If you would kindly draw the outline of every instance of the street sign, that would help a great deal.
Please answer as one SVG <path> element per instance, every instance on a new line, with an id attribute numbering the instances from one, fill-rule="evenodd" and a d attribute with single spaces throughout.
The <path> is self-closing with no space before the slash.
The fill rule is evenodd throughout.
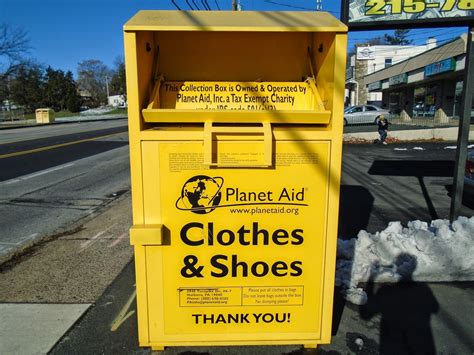
<path id="1" fill-rule="evenodd" d="M 456 62 L 454 58 L 450 58 L 434 63 L 433 63 L 425 67 L 424 73 L 425 77 L 427 77 L 454 70 L 456 69 Z"/>
<path id="2" fill-rule="evenodd" d="M 350 29 L 391 28 L 396 28 L 420 26 L 431 27 L 451 27 L 455 24 L 460 26 L 465 25 L 472 25 L 474 22 L 474 1 L 468 0 L 344 0 L 342 6 L 343 21 L 348 24 Z"/>

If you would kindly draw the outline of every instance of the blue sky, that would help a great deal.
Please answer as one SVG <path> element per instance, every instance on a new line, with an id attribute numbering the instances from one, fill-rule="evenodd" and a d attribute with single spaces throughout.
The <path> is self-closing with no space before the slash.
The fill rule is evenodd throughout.
<path id="1" fill-rule="evenodd" d="M 71 70 L 76 76 L 77 62 L 88 59 L 99 59 L 112 68 L 115 57 L 123 55 L 123 46 L 122 25 L 139 10 L 169 10 L 176 9 L 171 0 L 1 0 L 0 23 L 7 23 L 24 29 L 28 32 L 32 49 L 28 55 L 43 64 L 49 65 L 56 69 Z M 244 10 L 259 10 L 292 11 L 297 9 L 276 4 L 281 3 L 303 8 L 315 9 L 316 0 L 240 0 Z M 464 28 L 447 28 L 443 29 L 426 29 L 414 30 L 409 34 L 416 44 L 424 43 L 430 35 L 436 36 L 441 42 L 465 32 Z M 377 31 L 373 32 L 354 32 L 349 35 L 349 45 L 378 36 L 382 36 L 387 32 Z M 323 0 L 323 10 L 332 12 L 335 16 L 339 18 L 340 8 L 340 0 Z M 230 10 L 232 0 L 207 0 L 212 9 L 217 9 L 216 1 L 222 10 Z M 183 9 L 189 9 L 185 0 L 174 0 Z M 201 0 L 194 0 L 202 8 Z M 193 0 L 188 0 L 192 5 Z"/>

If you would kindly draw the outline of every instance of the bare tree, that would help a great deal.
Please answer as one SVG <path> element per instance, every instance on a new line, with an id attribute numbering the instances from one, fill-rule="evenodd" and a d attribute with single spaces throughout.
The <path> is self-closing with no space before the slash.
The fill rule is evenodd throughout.
<path id="1" fill-rule="evenodd" d="M 30 48 L 28 34 L 24 29 L 20 28 L 15 28 L 3 22 L 0 26 L 0 57 L 4 57 L 11 62 L 18 61 L 22 58 L 25 53 L 29 51 Z"/>
<path id="2" fill-rule="evenodd" d="M 126 95 L 126 84 L 125 67 L 124 60 L 122 56 L 117 56 L 114 62 L 114 66 L 112 70 L 112 76 L 110 84 L 110 90 L 111 94 L 116 95 Z"/>
<path id="3" fill-rule="evenodd" d="M 79 63 L 77 71 L 78 75 L 78 80 L 77 82 L 80 89 L 89 91 L 91 97 L 91 105 L 97 106 L 107 102 L 107 89 L 106 91 L 107 80 L 112 77 L 111 71 L 102 61 L 93 59 L 91 60 L 85 60 Z"/>
<path id="4" fill-rule="evenodd" d="M 20 28 L 15 28 L 5 23 L 0 23 L 0 106 L 2 106 L 3 102 L 9 98 L 10 94 L 10 87 L 9 83 L 12 77 L 18 70 L 23 60 L 23 56 L 30 48 L 28 35 L 26 31 Z"/>

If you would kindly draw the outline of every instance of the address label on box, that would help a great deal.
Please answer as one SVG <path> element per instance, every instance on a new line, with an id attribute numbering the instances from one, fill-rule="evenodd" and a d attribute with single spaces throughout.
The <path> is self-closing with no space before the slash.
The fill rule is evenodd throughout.
<path id="1" fill-rule="evenodd" d="M 208 288 L 179 288 L 180 307 L 215 307 L 230 306 L 288 306 L 303 305 L 304 286 L 261 286 L 257 287 L 230 287 Z"/>

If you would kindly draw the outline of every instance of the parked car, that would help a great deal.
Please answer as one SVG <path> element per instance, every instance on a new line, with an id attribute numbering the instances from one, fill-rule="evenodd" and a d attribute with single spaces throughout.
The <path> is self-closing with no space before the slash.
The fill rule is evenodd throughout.
<path id="1" fill-rule="evenodd" d="M 464 185 L 464 189 L 466 192 L 474 194 L 474 150 L 469 152 L 468 153 L 465 169 Z"/>
<path id="2" fill-rule="evenodd" d="M 353 124 L 375 124 L 377 118 L 383 115 L 387 116 L 389 113 L 389 111 L 381 108 L 374 105 L 358 105 L 347 107 L 344 111 L 344 125 Z"/>

